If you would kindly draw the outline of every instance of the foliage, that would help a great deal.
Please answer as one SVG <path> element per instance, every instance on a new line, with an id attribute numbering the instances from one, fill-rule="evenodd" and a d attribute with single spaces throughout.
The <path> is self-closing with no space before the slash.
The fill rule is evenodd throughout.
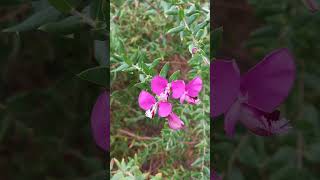
<path id="1" fill-rule="evenodd" d="M 221 119 L 215 120 L 213 125 L 216 130 L 214 136 L 212 148 L 214 156 L 214 160 L 213 167 L 217 168 L 221 175 L 228 179 L 270 179 L 274 180 L 297 179 L 318 179 L 319 175 L 319 159 L 317 155 L 319 152 L 319 135 L 318 131 L 319 125 L 319 89 L 318 85 L 319 77 L 319 55 L 318 51 L 319 47 L 318 41 L 320 40 L 317 34 L 319 27 L 320 13 L 312 14 L 304 7 L 302 1 L 298 0 L 249 0 L 250 4 L 253 8 L 256 16 L 262 23 L 251 35 L 246 44 L 247 49 L 251 50 L 257 61 L 266 54 L 272 50 L 282 47 L 288 47 L 294 53 L 297 67 L 297 73 L 295 86 L 289 97 L 284 105 L 280 107 L 285 117 L 289 119 L 294 128 L 289 134 L 279 137 L 261 138 L 246 132 L 245 128 L 238 126 L 239 131 L 234 139 L 227 139 L 224 134 Z"/>
<path id="2" fill-rule="evenodd" d="M 3 173 L 0 179 L 101 179 L 106 176 L 105 165 L 105 154 L 94 145 L 89 122 L 91 109 L 101 89 L 109 87 L 109 76 L 107 39 L 109 15 L 108 2 L 104 0 L 83 1 L 69 0 L 38 0 L 34 1 L 28 0 L 19 0 L 9 1 L 0 1 L 2 14 L 0 24 L 2 33 L 0 35 L 1 56 L 0 103 L 0 168 Z"/>
<path id="3" fill-rule="evenodd" d="M 209 38 L 208 31 L 209 15 L 208 4 L 197 1 L 165 1 L 161 0 L 151 1 L 122 1 L 111 1 L 111 30 L 110 34 L 111 40 L 111 87 L 112 91 L 111 100 L 111 162 L 118 162 L 118 159 L 125 159 L 110 169 L 112 178 L 123 177 L 130 178 L 139 176 L 143 179 L 150 178 L 157 179 L 157 177 L 179 179 L 183 178 L 204 179 L 209 179 L 210 142 L 209 137 L 209 63 L 208 59 L 209 51 Z M 148 90 L 151 78 L 156 74 L 160 74 L 168 79 L 191 79 L 199 74 L 204 81 L 204 88 L 199 97 L 202 103 L 198 106 L 181 105 L 177 103 L 174 110 L 184 122 L 186 127 L 184 130 L 176 131 L 170 130 L 164 119 L 155 118 L 150 120 L 145 117 L 143 112 L 138 106 L 138 95 L 141 90 Z M 134 155 L 136 160 L 131 160 Z"/>

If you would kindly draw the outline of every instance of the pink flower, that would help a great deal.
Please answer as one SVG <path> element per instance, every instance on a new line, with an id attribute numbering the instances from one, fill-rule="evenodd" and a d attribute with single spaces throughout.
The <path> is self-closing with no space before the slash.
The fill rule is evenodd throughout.
<path id="1" fill-rule="evenodd" d="M 168 117 L 168 123 L 170 128 L 176 130 L 178 130 L 184 127 L 184 124 L 182 120 L 181 122 L 181 120 L 176 114 L 172 112 Z"/>
<path id="2" fill-rule="evenodd" d="M 146 116 L 150 118 L 153 118 L 157 112 L 158 110 L 158 115 L 161 117 L 166 117 L 170 114 L 172 110 L 172 106 L 171 103 L 165 101 L 161 101 L 157 102 L 155 98 L 149 93 L 145 91 L 141 91 L 140 95 L 138 100 L 140 108 L 144 109 L 146 112 Z"/>
<path id="3" fill-rule="evenodd" d="M 217 60 L 212 63 L 211 70 L 212 77 L 211 80 L 212 87 L 211 94 L 211 114 L 215 117 L 223 113 L 225 116 L 224 124 L 226 133 L 233 136 L 236 123 L 239 121 L 252 132 L 261 136 L 268 136 L 276 134 L 281 134 L 286 132 L 291 128 L 287 120 L 279 117 L 280 113 L 276 109 L 287 96 L 293 84 L 295 75 L 295 68 L 293 58 L 290 52 L 286 49 L 279 49 L 269 54 L 259 63 L 245 74 L 241 76 L 238 67 L 234 61 Z"/>
<path id="4" fill-rule="evenodd" d="M 181 98 L 180 99 L 180 103 L 183 103 L 185 99 L 188 103 L 193 104 L 197 104 L 201 101 L 198 99 L 198 95 L 202 88 L 202 81 L 200 77 L 195 77 L 194 79 L 190 81 L 186 86 L 185 83 L 185 82 L 181 80 L 176 80 L 171 83 L 172 94 L 172 98 L 177 99 Z"/>
<path id="5" fill-rule="evenodd" d="M 164 78 L 160 76 L 155 76 L 151 81 L 151 88 L 152 92 L 156 94 L 161 101 L 167 101 L 168 99 L 168 97 L 171 92 L 171 84 Z"/>

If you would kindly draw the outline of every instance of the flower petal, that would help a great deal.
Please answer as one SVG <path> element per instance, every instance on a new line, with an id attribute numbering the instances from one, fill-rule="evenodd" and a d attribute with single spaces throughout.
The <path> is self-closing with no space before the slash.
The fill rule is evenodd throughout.
<path id="1" fill-rule="evenodd" d="M 109 105 L 109 92 L 108 94 L 105 90 L 97 99 L 95 104 L 91 112 L 91 127 L 93 135 L 95 141 L 98 146 L 106 151 L 109 150 L 110 138 L 109 131 L 110 133 Z"/>
<path id="2" fill-rule="evenodd" d="M 314 13 L 318 11 L 319 11 L 319 6 L 316 0 L 303 0 L 303 1 L 305 5 L 309 10 L 310 12 Z"/>
<path id="3" fill-rule="evenodd" d="M 159 106 L 158 113 L 160 117 L 166 117 L 170 114 L 172 110 L 172 106 L 171 103 L 167 102 L 159 102 Z"/>
<path id="4" fill-rule="evenodd" d="M 145 109 L 143 110 L 147 110 L 149 109 L 156 103 L 156 99 L 149 93 L 145 91 L 141 91 L 139 97 L 138 101 L 140 108 Z"/>
<path id="5" fill-rule="evenodd" d="M 233 103 L 229 110 L 227 111 L 225 115 L 224 126 L 225 131 L 228 136 L 233 136 L 234 134 L 236 124 L 238 121 L 240 117 L 241 111 L 241 103 L 239 101 L 235 101 L 237 102 Z"/>
<path id="6" fill-rule="evenodd" d="M 160 95 L 163 91 L 164 93 L 166 86 L 167 88 L 168 81 L 164 78 L 160 76 L 155 76 L 151 81 L 151 88 L 152 92 L 158 95 Z"/>
<path id="7" fill-rule="evenodd" d="M 234 102 L 238 96 L 240 91 L 240 72 L 237 65 L 235 61 L 231 61 L 221 60 L 218 59 L 213 61 L 210 65 L 210 100 L 211 114 L 213 117 L 217 117 L 228 110 Z"/>
<path id="8" fill-rule="evenodd" d="M 251 69 L 245 74 L 241 78 L 241 82 L 240 86 L 242 94 L 248 94 L 248 104 L 252 105 L 266 112 L 270 113 L 274 111 L 283 101 L 288 95 L 290 90 L 294 84 L 295 74 L 295 67 L 293 55 L 286 48 L 282 48 L 274 51 L 269 54 L 260 62 Z"/>
<path id="9" fill-rule="evenodd" d="M 193 97 L 197 97 L 202 88 L 202 79 L 199 77 L 195 77 L 194 79 L 189 82 L 186 86 L 186 91 L 189 96 Z"/>
<path id="10" fill-rule="evenodd" d="M 168 117 L 168 123 L 170 128 L 175 130 L 179 130 L 179 129 L 183 128 L 184 124 L 184 123 L 175 113 L 171 113 Z"/>
<path id="11" fill-rule="evenodd" d="M 282 134 L 288 132 L 291 128 L 290 124 L 289 126 L 289 121 L 285 119 L 279 119 L 278 113 L 276 111 L 272 113 L 270 113 L 264 112 L 253 106 L 247 104 L 243 104 L 241 113 L 242 112 L 240 120 L 244 126 L 250 130 L 252 132 L 257 135 L 262 136 L 270 136 L 278 134 Z M 278 120 L 273 118 L 278 117 Z"/>
<path id="12" fill-rule="evenodd" d="M 177 99 L 181 97 L 185 91 L 185 82 L 182 80 L 176 80 L 172 82 L 171 81 L 172 94 L 172 98 Z"/>

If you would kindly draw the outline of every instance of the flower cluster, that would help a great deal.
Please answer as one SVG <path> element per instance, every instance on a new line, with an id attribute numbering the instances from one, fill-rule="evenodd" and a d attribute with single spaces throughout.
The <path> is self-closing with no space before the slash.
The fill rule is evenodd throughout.
<path id="1" fill-rule="evenodd" d="M 182 105 L 185 101 L 190 104 L 199 104 L 200 100 L 198 99 L 198 95 L 202 88 L 202 81 L 200 77 L 196 77 L 187 84 L 182 80 L 175 80 L 170 83 L 164 78 L 160 76 L 155 76 L 151 81 L 151 89 L 154 94 L 156 94 L 156 98 L 147 91 L 141 91 L 139 96 L 138 101 L 140 108 L 146 111 L 145 114 L 148 118 L 152 119 L 157 112 L 160 117 L 164 117 L 168 119 L 168 123 L 170 128 L 176 130 L 183 129 L 184 123 L 172 110 L 172 105 L 169 101 L 170 97 L 174 99 L 179 99 Z"/>

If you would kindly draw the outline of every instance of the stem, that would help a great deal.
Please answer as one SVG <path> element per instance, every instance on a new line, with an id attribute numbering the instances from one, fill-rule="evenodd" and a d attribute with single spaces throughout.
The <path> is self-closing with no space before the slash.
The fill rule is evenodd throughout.
<path id="1" fill-rule="evenodd" d="M 94 28 L 98 27 L 97 26 L 96 22 L 94 20 L 87 16 L 81 13 L 75 9 L 72 9 L 70 12 L 72 15 L 80 17 L 84 22 Z"/>

